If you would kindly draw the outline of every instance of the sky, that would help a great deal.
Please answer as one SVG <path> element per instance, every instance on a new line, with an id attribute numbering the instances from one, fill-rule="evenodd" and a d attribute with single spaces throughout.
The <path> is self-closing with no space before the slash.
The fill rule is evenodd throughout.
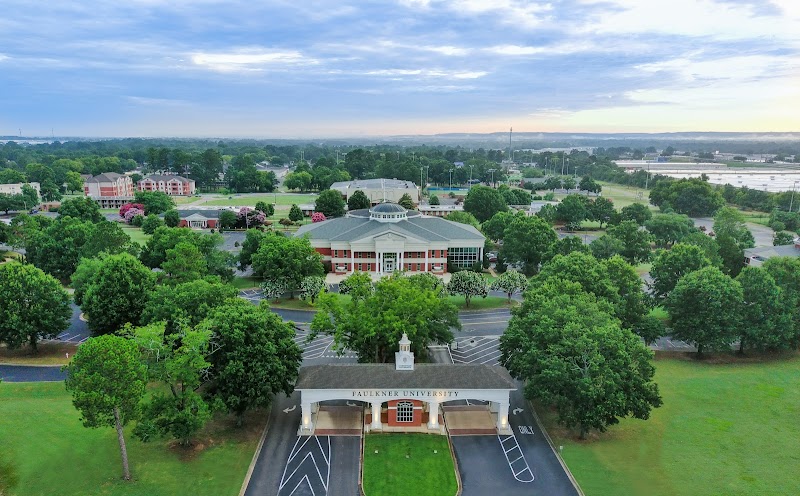
<path id="1" fill-rule="evenodd" d="M 506 131 L 543 132 L 800 131 L 800 0 L 571 0 L 544 2 L 508 0 L 389 0 L 354 2 L 343 0 L 128 0 L 54 1 L 4 0 L 0 25 L 0 135 L 113 137 L 117 136 L 192 137 L 321 138 Z"/>

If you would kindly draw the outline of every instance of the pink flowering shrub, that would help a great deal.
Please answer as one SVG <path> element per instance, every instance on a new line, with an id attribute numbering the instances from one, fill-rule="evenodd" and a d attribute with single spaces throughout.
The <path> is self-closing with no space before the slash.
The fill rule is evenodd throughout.
<path id="1" fill-rule="evenodd" d="M 135 208 L 140 210 L 144 213 L 144 205 L 139 203 L 127 203 L 122 206 L 119 211 L 119 216 L 122 218 L 126 218 L 126 214 L 130 209 Z"/>
<path id="2" fill-rule="evenodd" d="M 130 224 L 136 216 L 144 216 L 145 213 L 143 209 L 138 208 L 134 207 L 127 209 L 124 215 L 124 220 L 125 218 L 126 223 Z"/>
<path id="3" fill-rule="evenodd" d="M 237 228 L 249 228 L 261 226 L 266 222 L 266 216 L 264 212 L 247 207 L 242 207 L 237 214 Z"/>
<path id="4" fill-rule="evenodd" d="M 311 218 L 313 223 L 321 222 L 326 220 L 324 213 L 320 212 L 313 212 Z"/>

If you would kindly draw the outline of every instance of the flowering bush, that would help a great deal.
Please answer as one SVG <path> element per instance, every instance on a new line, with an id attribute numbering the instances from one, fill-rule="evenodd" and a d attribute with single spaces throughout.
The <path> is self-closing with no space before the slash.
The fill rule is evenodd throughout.
<path id="1" fill-rule="evenodd" d="M 320 212 L 313 212 L 311 218 L 313 223 L 321 222 L 326 220 L 324 213 Z"/>
<path id="2" fill-rule="evenodd" d="M 255 210 L 248 207 L 242 207 L 237 214 L 237 227 L 242 228 L 250 228 L 263 225 L 266 221 L 266 217 L 265 213 L 259 210 Z"/>
<path id="3" fill-rule="evenodd" d="M 122 206 L 119 211 L 120 218 L 125 218 L 127 223 L 128 221 L 126 217 L 126 213 L 131 209 L 135 208 L 141 210 L 143 213 L 145 210 L 144 205 L 140 203 L 127 203 Z"/>
<path id="4" fill-rule="evenodd" d="M 133 219 L 138 216 L 144 217 L 145 213 L 143 209 L 133 207 L 128 209 L 123 216 L 126 222 L 126 223 L 130 224 L 134 222 Z"/>

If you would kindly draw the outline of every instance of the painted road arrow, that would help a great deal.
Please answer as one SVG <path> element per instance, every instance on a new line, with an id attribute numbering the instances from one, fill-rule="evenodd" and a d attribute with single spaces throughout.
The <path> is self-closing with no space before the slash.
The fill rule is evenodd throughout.
<path id="1" fill-rule="evenodd" d="M 522 408 L 516 408 L 513 410 L 513 414 L 516 415 L 524 411 Z"/>
<path id="2" fill-rule="evenodd" d="M 294 411 L 296 409 L 297 405 L 293 405 L 292 407 L 287 408 L 283 410 L 283 412 L 288 414 L 290 412 Z"/>

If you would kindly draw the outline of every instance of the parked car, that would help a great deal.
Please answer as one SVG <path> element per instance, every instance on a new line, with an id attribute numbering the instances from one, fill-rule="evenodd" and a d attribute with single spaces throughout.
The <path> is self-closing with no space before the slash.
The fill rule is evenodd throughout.
<path id="1" fill-rule="evenodd" d="M 487 258 L 490 262 L 496 262 L 498 257 L 497 258 L 497 254 L 492 252 L 490 252 L 486 254 Z"/>

